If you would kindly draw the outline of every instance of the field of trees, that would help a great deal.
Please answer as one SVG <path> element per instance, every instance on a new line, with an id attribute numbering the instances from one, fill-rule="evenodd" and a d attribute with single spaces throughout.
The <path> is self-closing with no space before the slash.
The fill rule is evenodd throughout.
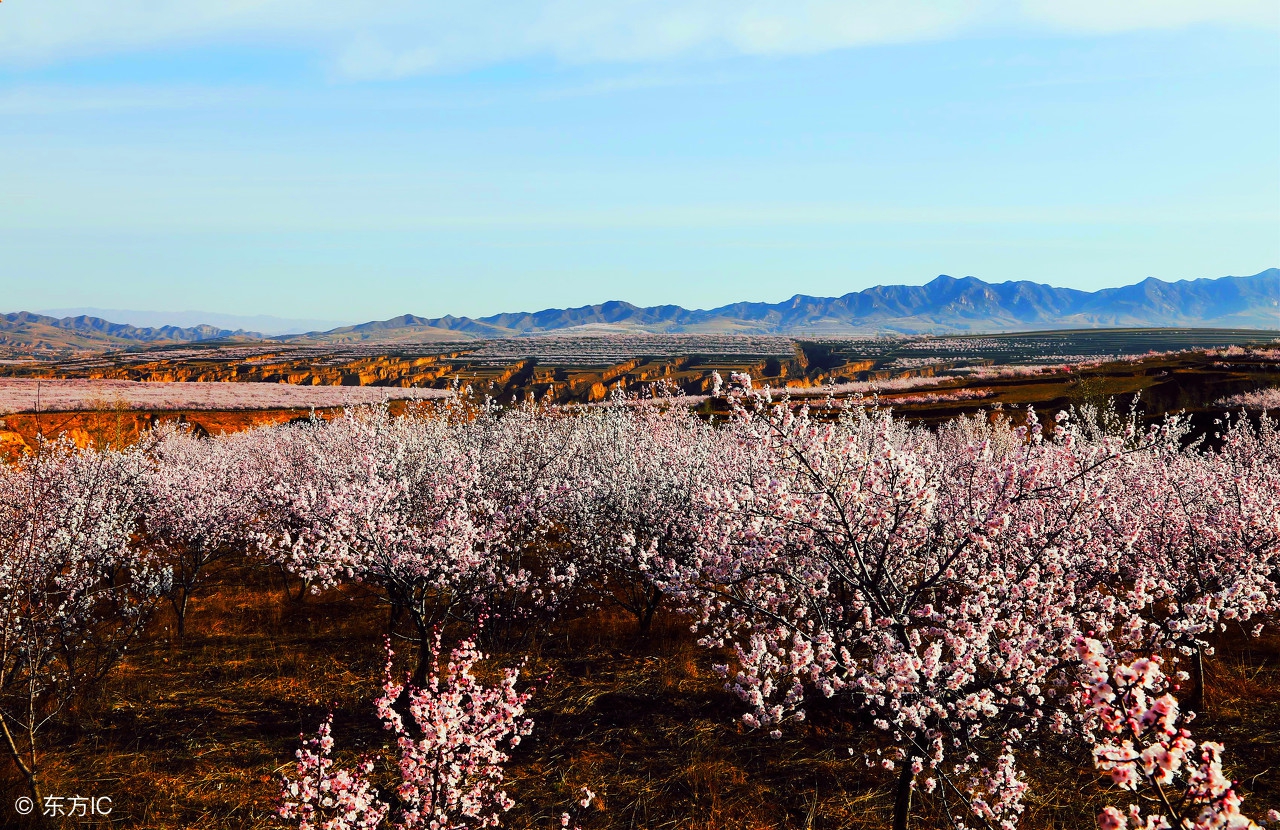
<path id="1" fill-rule="evenodd" d="M 348 344 L 211 342 L 96 353 L 50 360 L 24 352 L 19 360 L 0 360 L 0 377 L 35 379 L 200 383 L 221 382 L 386 388 L 391 397 L 405 397 L 404 389 L 467 387 L 506 402 L 529 395 L 559 403 L 602 401 L 618 385 L 635 394 L 656 381 L 677 387 L 690 396 L 708 392 L 713 374 L 748 373 L 761 385 L 800 390 L 843 384 L 933 377 L 942 385 L 964 384 L 967 373 L 990 369 L 1056 373 L 1069 366 L 1094 367 L 1162 355 L 1167 358 L 1275 349 L 1280 331 L 1216 329 L 1093 329 L 942 337 L 930 336 L 805 339 L 779 336 L 715 335 L 549 335 L 456 343 Z M 1201 372 L 1214 367 L 1206 360 L 1194 368 Z M 195 387 L 188 384 L 179 396 L 192 394 Z"/>
<path id="2" fill-rule="evenodd" d="M 462 395 L 395 410 L 373 406 L 211 437 L 169 423 L 116 442 L 34 439 L 0 474 L 0 710 L 4 822 L 18 826 L 415 828 L 676 827 L 1238 828 L 1280 819 L 1280 434 L 1256 385 L 1267 357 L 1240 352 L 1199 357 L 1228 378 L 1242 371 L 1256 382 L 1210 385 L 1218 414 L 1192 419 L 1105 402 L 1114 388 L 1074 380 L 1043 412 L 1002 395 L 916 401 L 933 415 L 907 420 L 873 397 L 781 398 L 745 374 L 711 375 L 706 400 L 617 394 L 593 407 L 530 401 L 505 407 Z M 1173 365 L 1133 375 L 1149 400 Z M 1028 375 L 994 373 L 979 380 L 992 390 Z"/>

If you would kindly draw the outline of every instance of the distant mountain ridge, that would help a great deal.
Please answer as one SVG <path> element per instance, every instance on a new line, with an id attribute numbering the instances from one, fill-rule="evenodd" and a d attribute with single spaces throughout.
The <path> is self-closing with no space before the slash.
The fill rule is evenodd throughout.
<path id="1" fill-rule="evenodd" d="M 261 338 L 257 333 L 223 329 L 207 325 L 188 327 L 167 326 L 142 328 L 83 315 L 59 318 L 27 312 L 0 314 L 0 348 L 10 351 L 29 353 L 71 351 L 100 351 L 149 344 L 194 342 L 242 337 Z"/>
<path id="2" fill-rule="evenodd" d="M 1272 268 L 1255 275 L 1165 282 L 1152 277 L 1133 285 L 1090 292 L 1024 281 L 990 284 L 973 277 L 955 278 L 943 275 L 923 286 L 879 286 L 837 297 L 796 296 L 779 303 L 737 303 L 707 310 L 691 310 L 675 305 L 640 307 L 620 300 L 574 308 L 500 314 L 478 318 L 446 316 L 433 319 L 411 315 L 307 334 L 303 339 L 337 342 L 495 338 L 565 332 L 629 332 L 830 336 L 887 333 L 910 334 L 951 334 L 1104 327 L 1196 327 L 1280 329 L 1280 269 Z"/>
<path id="3" fill-rule="evenodd" d="M 200 311 L 152 311 L 87 307 L 38 309 L 34 313 L 59 318 L 87 316 L 143 328 L 188 327 L 210 326 L 216 329 L 259 333 L 266 336 L 278 336 L 330 329 L 350 324 L 350 320 L 281 317 L 265 314 L 245 315 Z"/>
<path id="4" fill-rule="evenodd" d="M 59 318 L 27 312 L 0 315 L 0 349 L 17 353 L 108 350 L 155 344 L 192 343 L 211 340 L 244 339 L 340 343 L 399 343 L 503 338 L 559 333 L 592 334 L 642 333 L 763 334 L 803 337 L 884 334 L 966 334 L 1105 327 L 1189 327 L 1280 329 L 1280 269 L 1272 268 L 1255 275 L 1165 282 L 1152 277 L 1133 285 L 1090 292 L 1024 281 L 990 284 L 976 278 L 941 276 L 922 286 L 878 286 L 838 297 L 798 295 L 779 303 L 741 302 L 706 310 L 691 310 L 675 305 L 640 307 L 620 300 L 573 308 L 499 314 L 478 318 L 448 316 L 432 318 L 409 315 L 304 334 L 269 338 L 256 332 L 205 325 L 140 327 L 85 315 Z"/>

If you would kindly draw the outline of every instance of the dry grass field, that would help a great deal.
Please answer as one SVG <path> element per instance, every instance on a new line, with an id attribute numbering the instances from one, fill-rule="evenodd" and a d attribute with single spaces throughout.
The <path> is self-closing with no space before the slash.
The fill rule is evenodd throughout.
<path id="1" fill-rule="evenodd" d="M 115 806 L 107 826 L 123 828 L 267 828 L 281 825 L 271 816 L 279 774 L 290 763 L 301 732 L 312 733 L 329 710 L 335 711 L 335 733 L 346 750 L 368 749 L 383 738 L 369 701 L 376 695 L 387 619 L 385 608 L 348 590 L 291 601 L 281 574 L 242 562 L 229 562 L 195 604 L 184 643 L 171 638 L 172 620 L 161 613 L 100 698 L 84 705 L 58 737 L 49 765 L 49 792 L 112 796 Z M 589 828 L 877 828 L 889 825 L 892 774 L 868 769 L 859 756 L 874 745 L 876 731 L 833 710 L 813 709 L 810 720 L 776 740 L 742 729 L 736 719 L 742 708 L 709 669 L 723 658 L 697 645 L 682 617 L 661 615 L 648 639 L 638 637 L 633 620 L 604 609 L 548 628 L 519 651 L 531 655 L 522 677 L 537 688 L 530 710 L 536 728 L 514 752 L 507 779 L 518 805 L 507 817 L 511 828 L 553 828 L 581 785 L 600 795 L 582 826 Z M 1274 629 L 1257 641 L 1235 632 L 1221 636 L 1218 653 L 1208 664 L 1207 712 L 1197 723 L 1197 735 L 1227 743 L 1229 772 L 1241 780 L 1251 816 L 1280 806 L 1280 636 Z M 1033 786 L 1022 828 L 1090 828 L 1108 789 L 1083 756 L 1042 758 L 1026 771 Z M 925 801 L 915 827 L 943 826 L 938 805 Z M 3 781 L 5 806 L 23 791 L 8 770 Z M 494 647 L 492 665 L 510 665 L 518 658 Z"/>

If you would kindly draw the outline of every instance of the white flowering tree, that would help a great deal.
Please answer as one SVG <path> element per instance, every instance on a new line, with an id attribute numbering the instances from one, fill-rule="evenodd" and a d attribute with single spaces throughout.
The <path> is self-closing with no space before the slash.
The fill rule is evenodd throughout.
<path id="1" fill-rule="evenodd" d="M 80 450 L 67 441 L 39 443 L 35 452 L 12 465 L 0 466 L 0 733 L 4 748 L 25 779 L 37 803 L 41 800 L 41 732 L 77 698 L 93 691 L 115 665 L 146 622 L 157 598 L 169 587 L 167 571 L 133 545 L 143 505 L 142 458 L 138 452 Z"/>
<path id="2" fill-rule="evenodd" d="M 575 469 L 572 505 L 567 519 L 583 573 L 583 583 L 599 597 L 620 607 L 635 617 L 641 635 L 646 635 L 665 594 L 653 568 L 688 562 L 710 517 L 711 506 L 703 497 L 722 467 L 716 431 L 698 418 L 678 399 L 645 399 L 636 401 L 620 400 L 581 416 L 582 449 L 580 465 Z"/>
<path id="3" fill-rule="evenodd" d="M 213 440 L 196 436 L 183 427 L 165 426 L 149 442 L 148 463 L 145 468 L 145 530 L 152 549 L 169 569 L 172 576 L 168 598 L 176 620 L 178 637 L 184 637 L 190 598 L 206 579 L 211 566 L 224 556 L 244 550 L 252 537 L 258 514 L 253 489 L 258 482 L 252 474 L 259 434 L 250 433 Z"/>

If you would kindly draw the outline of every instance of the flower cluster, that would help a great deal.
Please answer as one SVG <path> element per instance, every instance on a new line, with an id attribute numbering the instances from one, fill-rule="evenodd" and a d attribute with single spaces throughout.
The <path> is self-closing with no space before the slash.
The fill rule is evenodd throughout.
<path id="1" fill-rule="evenodd" d="M 431 669 L 423 686 L 393 680 L 390 647 L 382 695 L 374 706 L 386 729 L 395 735 L 396 775 L 390 798 L 384 802 L 371 781 L 376 767 L 374 757 L 362 757 L 353 768 L 339 766 L 333 761 L 332 716 L 322 724 L 316 737 L 305 740 L 292 776 L 285 776 L 278 815 L 304 830 L 371 830 L 389 820 L 397 830 L 469 830 L 500 825 L 501 815 L 515 804 L 502 788 L 506 747 L 515 747 L 533 728 L 523 711 L 532 691 L 516 692 L 519 671 L 506 669 L 497 684 L 488 687 L 473 675 L 474 667 L 485 657 L 470 638 L 453 649 L 444 668 L 438 666 L 441 651 L 439 635 L 433 637 Z"/>
<path id="2" fill-rule="evenodd" d="M 1085 735 L 1092 741 L 1096 767 L 1121 789 L 1147 798 L 1136 798 L 1124 811 L 1108 805 L 1097 820 L 1101 830 L 1155 830 L 1177 827 L 1187 830 L 1257 830 L 1258 826 L 1241 812 L 1242 799 L 1221 769 L 1222 744 L 1211 742 L 1196 743 L 1183 725 L 1193 718 L 1180 712 L 1178 702 L 1167 690 L 1168 684 L 1158 659 L 1142 658 L 1123 664 L 1109 657 L 1101 641 L 1080 637 L 1075 644 L 1084 674 L 1081 693 Z"/>
<path id="3" fill-rule="evenodd" d="M 1227 407 L 1264 410 L 1275 410 L 1280 409 L 1280 388 L 1262 388 L 1255 391 L 1225 397 L 1217 401 L 1217 405 Z"/>
<path id="4" fill-rule="evenodd" d="M 371 758 L 361 759 L 353 769 L 337 766 L 333 760 L 332 715 L 321 724 L 315 737 L 304 740 L 304 746 L 297 751 L 297 763 L 292 777 L 286 777 L 282 790 L 282 804 L 276 813 L 283 819 L 296 821 L 299 830 L 371 830 L 381 825 L 388 812 L 388 806 L 379 799 L 370 779 L 375 763 Z"/>

